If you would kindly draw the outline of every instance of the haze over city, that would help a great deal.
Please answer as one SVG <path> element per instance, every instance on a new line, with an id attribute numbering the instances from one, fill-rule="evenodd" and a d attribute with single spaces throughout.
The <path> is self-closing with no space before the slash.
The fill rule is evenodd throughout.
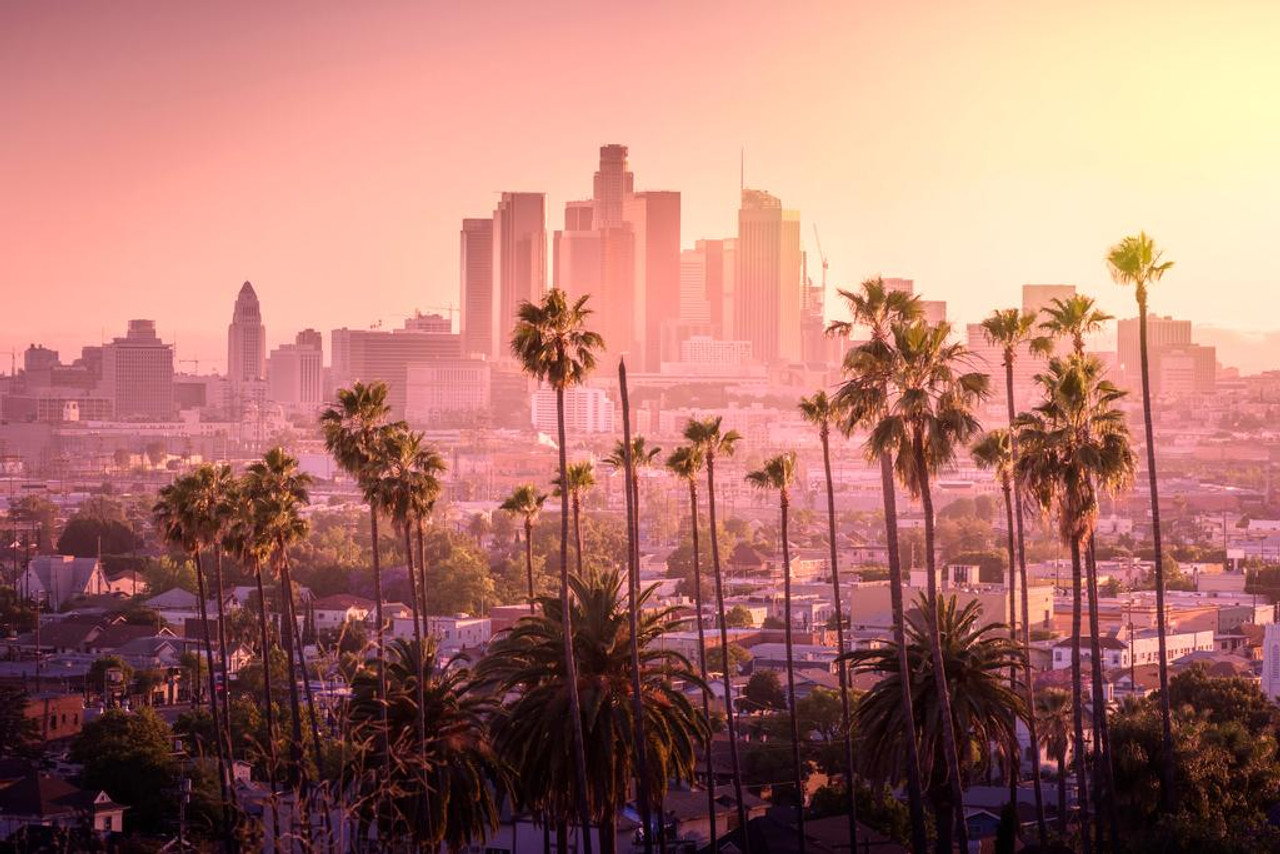
<path id="1" fill-rule="evenodd" d="M 1259 854 L 1280 851 L 1280 265 L 1270 247 L 1280 186 L 1280 6 L 1262 3 L 582 3 L 0 3 L 0 851 L 322 854 Z"/>

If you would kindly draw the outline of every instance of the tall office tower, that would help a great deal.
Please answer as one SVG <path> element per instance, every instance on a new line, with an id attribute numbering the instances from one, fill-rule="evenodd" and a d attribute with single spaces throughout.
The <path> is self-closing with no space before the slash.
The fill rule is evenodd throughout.
<path id="1" fill-rule="evenodd" d="M 1173 379 L 1184 362 L 1197 378 L 1192 383 L 1196 391 L 1211 391 L 1216 378 L 1216 350 L 1192 344 L 1192 321 L 1150 314 L 1147 318 L 1149 373 L 1153 395 L 1185 391 L 1180 378 L 1166 384 L 1163 380 L 1166 374 Z M 1117 323 L 1117 349 L 1118 361 L 1123 372 L 1123 384 L 1134 392 L 1141 392 L 1141 358 L 1139 317 L 1121 319 Z M 1166 356 L 1170 364 L 1166 368 Z"/>
<path id="2" fill-rule="evenodd" d="M 624 220 L 624 199 L 633 193 L 634 175 L 629 171 L 627 161 L 628 149 L 625 145 L 612 144 L 601 146 L 599 169 L 594 175 L 593 186 L 594 218 L 593 227 L 602 229 L 620 227 Z"/>
<path id="3" fill-rule="evenodd" d="M 892 292 L 902 292 L 908 295 L 914 295 L 914 280 L 910 279 L 894 277 L 881 277 L 886 290 Z"/>
<path id="4" fill-rule="evenodd" d="M 102 372 L 100 385 L 103 395 L 113 401 L 115 417 L 121 420 L 167 420 L 173 416 L 174 404 L 173 387 L 174 369 L 173 348 L 158 338 L 153 320 L 130 320 L 126 337 L 119 337 L 102 347 Z"/>
<path id="5" fill-rule="evenodd" d="M 461 315 L 461 330 L 463 351 L 468 354 L 482 354 L 488 358 L 494 355 L 493 327 L 494 295 L 494 254 L 493 247 L 494 219 L 465 218 L 460 233 Z"/>
<path id="6" fill-rule="evenodd" d="M 681 197 L 677 191 L 647 191 L 631 194 L 624 200 L 624 219 L 635 235 L 634 316 L 642 342 L 645 370 L 657 371 L 663 356 L 661 346 L 663 326 L 679 322 L 680 280 L 680 235 Z M 678 353 L 667 354 L 672 360 L 678 357 Z"/>
<path id="7" fill-rule="evenodd" d="M 247 281 L 242 285 L 235 302 L 232 320 L 228 328 L 228 365 L 227 378 L 232 385 L 265 379 L 266 339 L 258 298 L 251 283 Z"/>
<path id="8" fill-rule="evenodd" d="M 318 407 L 323 401 L 323 358 L 322 335 L 317 330 L 307 329 L 297 334 L 294 343 L 282 345 L 271 351 L 268 361 L 268 399 L 287 407 L 301 408 Z"/>
<path id="9" fill-rule="evenodd" d="M 801 357 L 800 338 L 801 258 L 798 212 L 784 211 L 777 197 L 760 190 L 743 190 L 736 250 L 735 293 L 735 338 L 750 341 L 756 358 L 765 363 L 798 361 Z"/>
<path id="10" fill-rule="evenodd" d="M 555 232 L 553 240 L 553 284 L 574 299 L 589 294 L 593 329 L 604 338 L 606 352 L 612 357 L 637 354 L 638 348 L 635 321 L 634 255 L 635 239 L 630 227 L 594 228 L 593 202 L 573 201 L 565 206 L 565 229 Z"/>
<path id="11" fill-rule="evenodd" d="M 493 265 L 495 306 L 492 315 L 490 356 L 495 359 L 509 358 L 508 342 L 516 320 L 516 311 L 523 301 L 539 301 L 546 290 L 546 266 L 547 240 L 545 210 L 545 193 L 503 192 L 493 215 Z"/>
<path id="12" fill-rule="evenodd" d="M 726 340 L 732 338 L 733 314 L 732 298 L 734 269 L 734 248 L 736 241 L 732 239 L 704 240 L 696 240 L 694 251 L 701 256 L 704 273 L 704 291 L 708 312 L 707 320 L 712 330 L 712 334 Z"/>
<path id="13" fill-rule="evenodd" d="M 947 321 L 946 302 L 942 300 L 925 300 L 921 299 L 920 304 L 923 320 L 929 324 L 935 326 Z"/>
<path id="14" fill-rule="evenodd" d="M 707 270 L 708 262 L 707 253 L 700 248 L 681 251 L 680 262 L 680 293 L 679 316 L 682 323 L 711 326 L 711 307 L 707 292 Z"/>

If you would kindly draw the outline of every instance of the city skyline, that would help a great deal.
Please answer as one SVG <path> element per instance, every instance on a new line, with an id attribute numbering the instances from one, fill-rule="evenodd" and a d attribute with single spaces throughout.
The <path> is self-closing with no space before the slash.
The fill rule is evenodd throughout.
<path id="1" fill-rule="evenodd" d="M 546 192 L 550 232 L 566 202 L 589 196 L 596 150 L 608 142 L 626 144 L 641 186 L 681 192 L 681 247 L 733 235 L 742 150 L 747 186 L 766 190 L 802 215 L 801 242 L 813 257 L 812 225 L 821 231 L 833 285 L 849 286 L 875 272 L 914 279 L 926 297 L 945 300 L 953 320 L 976 321 L 992 304 L 1015 305 L 1024 282 L 1071 282 L 1121 318 L 1130 314 L 1131 294 L 1109 282 L 1100 257 L 1112 235 L 1144 225 L 1178 256 L 1178 276 L 1152 296 L 1156 312 L 1242 330 L 1267 330 L 1278 303 L 1275 263 L 1248 250 L 1263 237 L 1280 116 L 1261 88 L 1276 70 L 1262 36 L 1277 13 L 1265 7 L 1229 13 L 1180 5 L 1145 23 L 1146 45 L 1122 54 L 1118 32 L 1143 20 L 1139 10 L 1090 7 L 1054 20 L 992 4 L 961 16 L 943 7 L 911 28 L 899 26 L 908 12 L 861 7 L 817 9 L 800 22 L 761 13 L 727 21 L 712 10 L 655 9 L 629 33 L 632 51 L 664 66 L 622 62 L 607 88 L 591 82 L 572 98 L 563 91 L 581 59 L 556 56 L 554 33 L 518 7 L 487 21 L 458 10 L 432 12 L 392 4 L 375 27 L 357 27 L 335 6 L 306 19 L 288 50 L 275 52 L 268 43 L 297 17 L 269 10 L 235 12 L 212 21 L 191 10 L 148 10 L 143 28 L 138 9 L 57 11 L 27 7 L 0 12 L 0 71 L 22 83 L 0 94 L 15 131 L 0 144 L 7 228 L 0 242 L 5 290 L 19 294 L 0 324 L 0 349 L 18 350 L 37 342 L 65 352 L 110 337 L 131 318 L 151 317 L 182 358 L 221 366 L 225 343 L 214 317 L 225 317 L 225 290 L 249 279 L 263 301 L 270 349 L 306 328 L 361 327 L 459 303 L 458 222 L 493 210 L 500 191 Z M 527 78 L 498 86 L 479 68 L 470 82 L 447 85 L 432 75 L 484 41 L 530 63 Z M 571 36 L 591 58 L 608 49 L 589 38 L 619 23 L 615 10 L 578 13 Z M 475 98 L 466 146 L 428 121 L 464 96 Z M 1127 90 L 1143 92 L 1135 122 L 1123 121 Z M 803 44 L 806 62 L 787 68 L 775 58 Z M 199 30 L 204 48 L 188 56 L 184 34 Z M 709 105 L 698 90 L 723 90 L 736 94 Z M 779 53 L 758 50 L 765 32 L 778 39 Z M 69 318 L 57 314 L 73 298 L 83 311 Z M 399 118 L 416 98 L 422 118 Z M 450 41 L 425 52 L 418 41 Z"/>

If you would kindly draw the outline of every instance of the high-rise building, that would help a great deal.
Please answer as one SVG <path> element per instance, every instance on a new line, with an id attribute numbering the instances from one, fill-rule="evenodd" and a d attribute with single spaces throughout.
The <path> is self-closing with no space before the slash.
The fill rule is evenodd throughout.
<path id="1" fill-rule="evenodd" d="M 370 382 L 381 380 L 388 384 L 388 404 L 393 418 L 404 418 L 405 412 L 409 367 L 413 364 L 438 360 L 456 360 L 462 356 L 461 336 L 457 333 L 438 331 L 413 331 L 412 320 L 404 328 L 392 331 L 336 329 L 331 334 L 333 384 L 344 387 L 356 381 Z"/>
<path id="2" fill-rule="evenodd" d="M 646 191 L 629 195 L 624 202 L 624 219 L 634 232 L 634 316 L 642 342 L 645 369 L 657 372 L 662 358 L 661 345 L 663 325 L 679 322 L 680 290 L 680 235 L 681 197 L 677 191 Z M 674 359 L 676 354 L 666 354 Z"/>
<path id="3" fill-rule="evenodd" d="M 1076 294 L 1076 286 L 1067 284 L 1023 284 L 1022 289 L 1022 311 L 1038 314 L 1051 307 L 1053 300 L 1068 300 Z"/>
<path id="4" fill-rule="evenodd" d="M 588 227 L 602 228 L 613 228 L 622 225 L 624 218 L 624 200 L 633 193 L 634 177 L 629 169 L 627 159 L 628 149 L 625 145 L 609 144 L 600 147 L 600 164 L 593 181 L 594 223 Z"/>
<path id="5" fill-rule="evenodd" d="M 266 337 L 258 298 L 250 282 L 244 281 L 235 302 L 232 319 L 228 329 L 228 363 L 227 378 L 232 385 L 263 380 L 266 375 Z"/>
<path id="6" fill-rule="evenodd" d="M 173 348 L 158 338 L 153 320 L 130 320 L 126 337 L 118 337 L 102 347 L 102 371 L 100 387 L 104 396 L 112 400 L 116 419 L 167 420 L 173 416 L 174 406 L 173 384 L 174 372 Z"/>
<path id="7" fill-rule="evenodd" d="M 1192 342 L 1192 322 L 1149 314 L 1147 318 L 1147 334 L 1149 373 L 1152 394 L 1156 396 L 1212 392 L 1216 383 L 1216 350 L 1211 347 L 1201 347 Z M 1139 317 L 1120 319 L 1117 323 L 1117 355 L 1125 386 L 1137 394 L 1141 388 L 1141 355 Z"/>
<path id="8" fill-rule="evenodd" d="M 801 271 L 800 224 L 798 212 L 783 211 L 780 200 L 764 191 L 745 189 L 742 194 L 736 250 L 736 265 L 734 285 L 735 338 L 750 341 L 756 357 L 767 364 L 777 362 L 796 362 L 801 358 L 800 333 Z"/>
<path id="9" fill-rule="evenodd" d="M 525 301 L 537 302 L 546 291 L 547 241 L 544 193 L 503 192 L 493 216 L 493 265 L 495 306 L 492 318 L 490 356 L 496 359 L 508 357 L 508 344 L 519 305 Z"/>
<path id="10" fill-rule="evenodd" d="M 322 335 L 317 330 L 307 329 L 297 334 L 294 343 L 282 345 L 271 351 L 267 365 L 269 399 L 286 407 L 305 409 L 319 406 L 323 401 L 323 358 Z"/>
<path id="11" fill-rule="evenodd" d="M 708 262 L 707 253 L 697 248 L 680 252 L 680 291 L 679 314 L 681 322 L 688 324 L 699 324 L 711 326 L 711 307 L 707 292 L 707 270 Z"/>
<path id="12" fill-rule="evenodd" d="M 593 202 L 570 202 L 566 205 L 564 230 L 555 231 L 553 243 L 553 283 L 573 299 L 589 294 L 593 329 L 604 338 L 606 352 L 612 357 L 635 354 L 640 348 L 636 327 L 634 273 L 635 238 L 630 226 L 623 224 L 616 227 L 594 228 Z"/>
<path id="13" fill-rule="evenodd" d="M 463 351 L 468 354 L 480 354 L 491 358 L 495 353 L 495 343 L 493 338 L 495 294 L 493 237 L 494 218 L 468 218 L 463 220 L 460 236 L 461 312 L 461 330 Z"/>

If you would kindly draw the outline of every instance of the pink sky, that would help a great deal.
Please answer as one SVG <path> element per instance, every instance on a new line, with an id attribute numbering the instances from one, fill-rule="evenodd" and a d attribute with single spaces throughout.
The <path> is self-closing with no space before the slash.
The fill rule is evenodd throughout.
<path id="1" fill-rule="evenodd" d="M 1273 328 L 1280 308 L 1280 255 L 1272 251 L 1280 190 L 1280 7 L 1273 3 L 645 3 L 384 3 L 7 3 L 0 6 L 0 279 L 0 348 L 43 342 L 73 357 L 81 344 L 122 333 L 129 317 L 152 317 L 185 357 L 222 367 L 226 325 L 241 280 L 255 282 L 272 346 L 303 328 L 394 322 L 413 309 L 457 303 L 457 231 L 461 217 L 487 214 L 501 189 L 546 190 L 553 227 L 566 199 L 586 197 L 599 144 L 628 143 L 638 187 L 684 192 L 684 240 L 731 235 L 735 227 L 739 148 L 746 147 L 746 178 L 802 212 L 806 241 L 817 222 L 836 284 L 878 273 L 908 276 L 963 321 L 1016 301 L 1022 282 L 1077 282 L 1115 313 L 1129 313 L 1131 296 L 1110 283 L 1100 258 L 1109 242 L 1141 227 L 1153 233 L 1179 264 L 1154 299 L 1158 311 L 1249 329 Z"/>

